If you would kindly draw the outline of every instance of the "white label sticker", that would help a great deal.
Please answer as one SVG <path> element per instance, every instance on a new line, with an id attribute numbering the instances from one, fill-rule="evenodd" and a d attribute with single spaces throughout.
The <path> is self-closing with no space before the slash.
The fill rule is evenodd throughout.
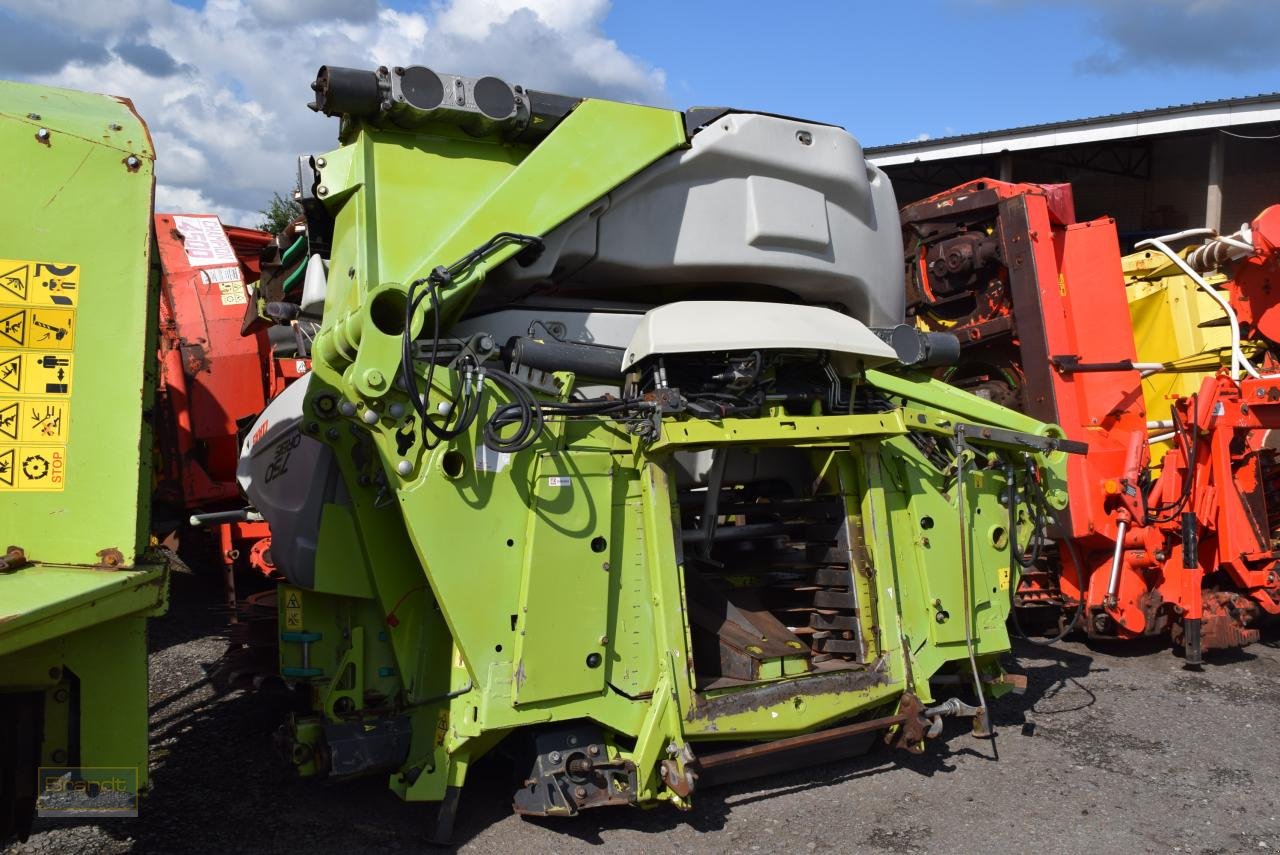
<path id="1" fill-rule="evenodd" d="M 493 450 L 483 445 L 476 447 L 475 460 L 475 467 L 477 471 L 495 473 L 500 472 L 509 464 L 510 454 Z"/>
<path id="2" fill-rule="evenodd" d="M 184 249 L 190 263 L 194 268 L 209 265 L 233 265 L 238 263 L 236 256 L 218 218 L 212 215 L 199 215 L 195 216 L 174 216 L 175 229 L 182 235 Z"/>
<path id="3" fill-rule="evenodd" d="M 205 282 L 211 284 L 218 283 L 239 282 L 241 279 L 241 272 L 239 267 L 219 267 L 201 270 L 201 274 Z"/>
<path id="4" fill-rule="evenodd" d="M 567 476 L 549 476 L 547 479 L 547 486 L 557 488 L 570 486 L 570 478 Z"/>

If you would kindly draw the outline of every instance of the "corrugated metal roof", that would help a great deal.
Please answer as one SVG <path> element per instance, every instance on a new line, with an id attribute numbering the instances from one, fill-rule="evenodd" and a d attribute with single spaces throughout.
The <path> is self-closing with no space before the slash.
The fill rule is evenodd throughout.
<path id="1" fill-rule="evenodd" d="M 1013 137 L 1025 134 L 1033 134 L 1158 117 L 1271 102 L 1280 103 L 1280 91 L 1248 96 L 1190 103 L 1157 108 L 1101 115 L 1071 120 L 1059 121 L 1002 129 L 895 143 L 864 148 L 865 153 L 871 156 L 888 154 L 908 149 L 925 150 L 934 146 L 945 146 L 997 137 Z"/>

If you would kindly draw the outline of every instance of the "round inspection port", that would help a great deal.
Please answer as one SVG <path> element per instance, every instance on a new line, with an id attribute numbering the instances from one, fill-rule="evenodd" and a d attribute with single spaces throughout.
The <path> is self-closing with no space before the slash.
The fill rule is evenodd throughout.
<path id="1" fill-rule="evenodd" d="M 919 520 L 920 528 L 924 530 L 931 530 L 934 526 L 934 521 L 932 517 L 928 516 L 924 516 Z"/>
<path id="2" fill-rule="evenodd" d="M 591 540 L 590 545 L 592 551 L 596 553 L 602 553 L 606 551 L 608 545 L 606 539 L 602 536 L 597 536 Z"/>
<path id="3" fill-rule="evenodd" d="M 455 450 L 451 450 L 444 453 L 441 458 L 440 464 L 441 470 L 447 479 L 456 480 L 462 477 L 465 471 L 466 465 L 466 461 L 463 454 Z"/>
<path id="4" fill-rule="evenodd" d="M 1008 533 L 1005 527 L 1001 526 L 995 526 L 990 531 L 991 544 L 997 549 L 1002 550 L 1006 548 L 1009 542 Z"/>
<path id="5" fill-rule="evenodd" d="M 380 292 L 374 296 L 371 302 L 369 312 L 370 319 L 378 330 L 386 335 L 399 336 L 404 332 L 405 324 L 406 299 L 404 294 L 396 290 L 388 289 Z"/>

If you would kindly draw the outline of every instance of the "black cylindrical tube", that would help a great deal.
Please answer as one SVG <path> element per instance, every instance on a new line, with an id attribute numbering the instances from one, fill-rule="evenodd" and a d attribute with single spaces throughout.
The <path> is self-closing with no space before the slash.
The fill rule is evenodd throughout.
<path id="1" fill-rule="evenodd" d="M 524 337 L 513 337 L 507 342 L 502 354 L 504 361 L 513 366 L 519 365 L 549 372 L 568 371 L 581 376 L 604 380 L 619 380 L 623 375 L 623 349 L 575 342 L 547 341 Z"/>
<path id="2" fill-rule="evenodd" d="M 380 89 L 377 71 L 328 66 L 321 66 L 311 87 L 315 92 L 315 100 L 309 105 L 311 109 L 329 116 L 349 115 L 354 116 L 366 116 L 375 115 L 381 107 L 383 96 Z"/>

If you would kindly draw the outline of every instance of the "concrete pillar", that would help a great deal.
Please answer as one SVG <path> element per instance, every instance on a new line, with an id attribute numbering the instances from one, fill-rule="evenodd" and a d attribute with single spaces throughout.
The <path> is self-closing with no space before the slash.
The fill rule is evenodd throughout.
<path id="1" fill-rule="evenodd" d="M 1222 191 L 1224 168 L 1224 155 L 1225 135 L 1214 130 L 1210 144 L 1205 214 L 1205 227 L 1221 232 L 1222 215 Z"/>
<path id="2" fill-rule="evenodd" d="M 999 180 L 1003 182 L 1013 182 L 1013 171 L 1012 156 L 1007 150 L 1001 153 L 999 161 Z"/>

